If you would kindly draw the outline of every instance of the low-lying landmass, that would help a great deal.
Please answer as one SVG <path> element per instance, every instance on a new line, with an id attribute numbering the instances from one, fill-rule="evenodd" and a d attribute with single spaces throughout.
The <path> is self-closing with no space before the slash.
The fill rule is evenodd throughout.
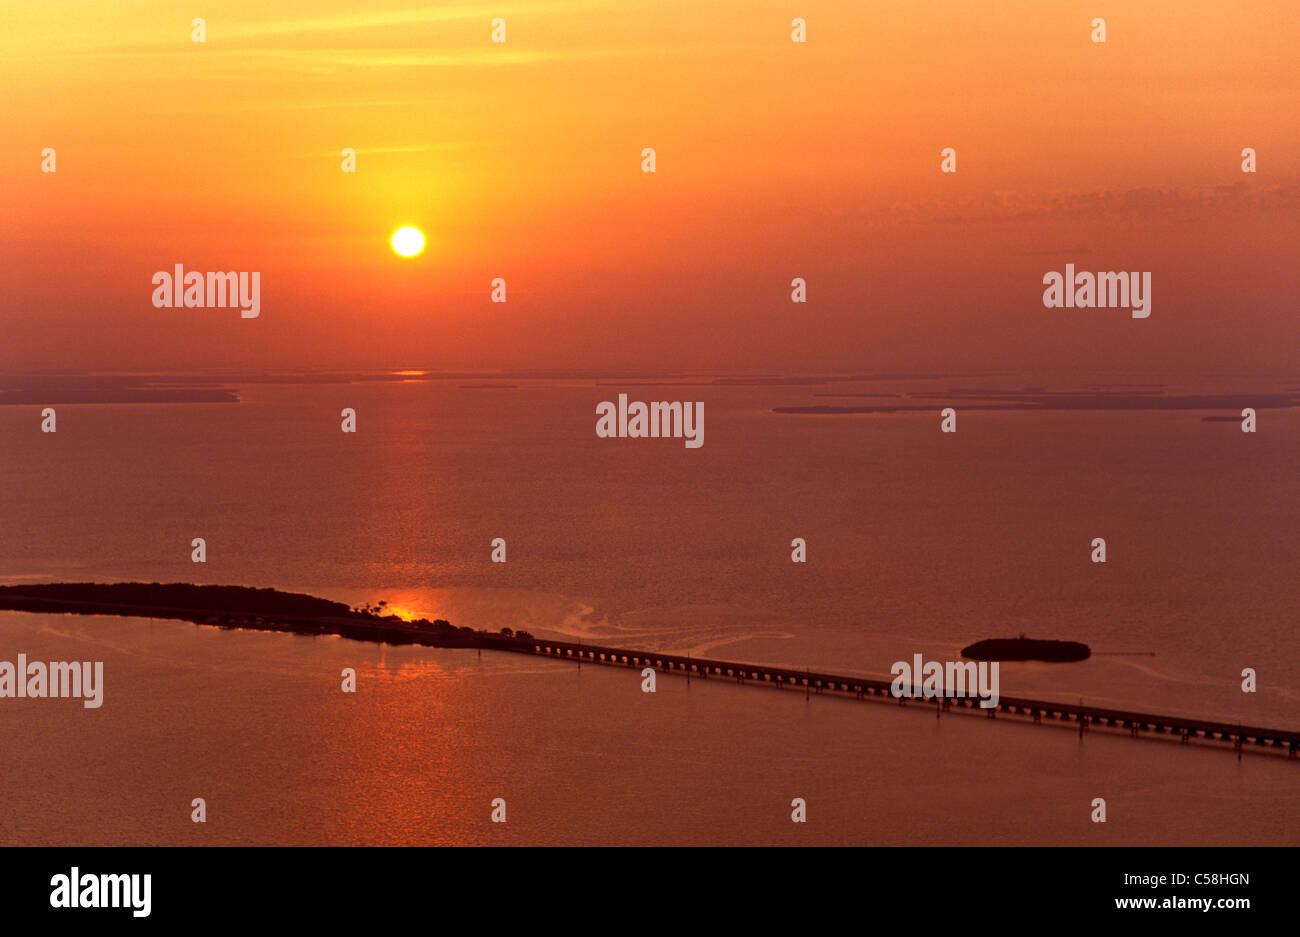
<path id="1" fill-rule="evenodd" d="M 129 583 L 64 583 L 0 586 L 0 610 L 178 619 L 211 626 L 346 637 L 354 640 L 458 648 L 475 647 L 538 655 L 579 664 L 584 662 L 643 670 L 648 667 L 670 674 L 785 688 L 864 699 L 886 699 L 935 705 L 942 711 L 985 712 L 971 696 L 945 690 L 935 697 L 895 696 L 892 681 L 647 651 L 553 640 L 502 627 L 498 633 L 453 626 L 443 619 L 408 621 L 386 611 L 383 604 L 358 608 L 308 595 L 251 587 L 133 582 Z M 1233 742 L 1239 752 L 1246 742 L 1287 752 L 1292 758 L 1300 754 L 1300 733 L 1191 718 L 1115 710 L 1043 700 L 1000 696 L 989 716 L 997 712 L 1045 721 L 1075 722 L 1081 734 L 1089 727 L 1126 728 L 1131 734 Z M 1024 638 L 983 641 L 962 650 L 967 657 L 993 652 L 1005 659 L 1080 660 L 1090 655 L 1087 646 L 1075 642 L 1037 641 Z M 1026 648 L 1044 648 L 1051 657 L 1025 656 Z"/>
<path id="2" fill-rule="evenodd" d="M 771 412 L 786 414 L 834 415 L 915 412 L 932 412 L 938 403 L 947 403 L 967 411 L 1091 411 L 1114 410 L 1226 410 L 1237 415 L 1221 416 L 1223 420 L 1239 420 L 1242 408 L 1279 409 L 1300 406 L 1300 397 L 1293 393 L 1219 394 L 1165 395 L 1161 393 L 1133 393 L 1121 391 L 1071 392 L 1023 391 L 1008 392 L 988 390 L 953 389 L 943 393 L 931 392 L 907 394 L 909 398 L 927 403 L 905 404 L 832 406 L 823 404 L 774 407 Z M 813 396 L 847 398 L 879 396 L 874 394 L 822 393 Z"/>
<path id="3" fill-rule="evenodd" d="M 1023 635 L 1016 638 L 982 640 L 960 650 L 962 657 L 979 661 L 1026 661 L 1071 662 L 1084 660 L 1092 655 L 1089 646 L 1079 642 L 1028 638 Z"/>
<path id="4" fill-rule="evenodd" d="M 218 627 L 287 632 L 310 635 L 335 635 L 356 640 L 441 647 L 500 647 L 526 644 L 532 635 L 507 629 L 495 633 L 454 626 L 444 620 L 406 620 L 378 606 L 354 609 L 342 603 L 308 595 L 265 588 L 177 583 L 91 583 L 87 582 L 0 586 L 0 610 L 174 619 Z"/>

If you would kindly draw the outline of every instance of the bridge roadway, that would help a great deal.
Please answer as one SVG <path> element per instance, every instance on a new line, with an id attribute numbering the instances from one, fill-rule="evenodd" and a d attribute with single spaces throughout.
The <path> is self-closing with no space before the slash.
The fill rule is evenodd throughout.
<path id="1" fill-rule="evenodd" d="M 578 662 L 645 668 L 698 678 L 732 678 L 741 683 L 803 688 L 806 692 L 852 694 L 857 698 L 893 696 L 891 681 L 620 648 L 528 638 L 501 641 L 503 648 Z M 1239 753 L 1246 742 L 1265 747 L 1285 748 L 1293 759 L 1300 750 L 1300 732 L 1212 721 L 1197 718 L 1112 709 L 1001 695 L 996 706 L 985 710 L 990 718 L 999 713 L 1023 715 L 1038 723 L 1044 719 L 1077 722 L 1080 733 L 1092 726 L 1129 729 L 1136 738 L 1142 733 L 1179 736 L 1184 744 L 1196 739 L 1231 742 Z M 898 698 L 900 704 L 915 703 L 941 706 L 937 713 L 954 708 L 978 709 L 979 698 L 946 696 L 927 698 L 904 695 Z"/>

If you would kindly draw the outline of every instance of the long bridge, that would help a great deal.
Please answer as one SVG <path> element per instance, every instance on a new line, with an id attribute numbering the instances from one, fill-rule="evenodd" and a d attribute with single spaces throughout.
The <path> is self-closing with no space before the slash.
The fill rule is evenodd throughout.
<path id="1" fill-rule="evenodd" d="M 1177 736 L 1186 744 L 1195 739 L 1232 743 L 1239 755 L 1247 743 L 1260 748 L 1285 749 L 1293 759 L 1300 751 L 1300 732 L 1182 717 L 1096 707 L 1001 695 L 995 707 L 978 707 L 979 699 L 946 694 L 912 696 L 913 686 L 897 697 L 892 692 L 893 681 L 597 645 L 539 639 L 525 632 L 492 633 L 452 627 L 447 623 L 363 615 L 322 615 L 317 611 L 294 613 L 279 609 L 260 613 L 113 602 L 101 594 L 118 586 L 91 584 L 54 584 L 82 597 L 22 594 L 17 590 L 41 588 L 28 586 L 0 587 L 0 610 L 8 610 L 181 619 L 203 624 L 314 635 L 333 634 L 355 640 L 440 647 L 487 648 L 597 664 L 653 669 L 688 677 L 733 679 L 738 682 L 805 690 L 805 694 L 829 692 L 858 698 L 896 698 L 900 704 L 935 704 L 937 717 L 947 710 L 984 711 L 990 719 L 1001 713 L 1041 721 L 1074 722 L 1080 734 L 1092 727 L 1128 729 L 1132 736 Z M 172 588 L 205 589 L 191 584 L 173 584 Z M 312 598 L 282 593 L 287 598 Z M 125 584 L 147 589 L 146 584 Z"/>
<path id="2" fill-rule="evenodd" d="M 729 679 L 744 684 L 801 689 L 807 694 L 828 692 L 862 699 L 888 697 L 903 705 L 911 703 L 936 706 L 936 716 L 948 710 L 980 710 L 978 697 L 908 695 L 914 688 L 895 698 L 891 681 L 687 656 L 586 644 L 517 637 L 501 640 L 501 648 L 582 663 L 652 669 L 688 677 Z M 1245 745 L 1286 750 L 1293 759 L 1300 750 L 1300 732 L 1234 724 L 1188 717 L 1112 709 L 1001 695 L 995 706 L 981 709 L 990 719 L 1000 713 L 1017 715 L 1041 724 L 1045 720 L 1077 724 L 1080 734 L 1092 727 L 1127 729 L 1133 737 L 1179 737 L 1184 744 L 1196 739 L 1232 743 L 1239 756 Z"/>

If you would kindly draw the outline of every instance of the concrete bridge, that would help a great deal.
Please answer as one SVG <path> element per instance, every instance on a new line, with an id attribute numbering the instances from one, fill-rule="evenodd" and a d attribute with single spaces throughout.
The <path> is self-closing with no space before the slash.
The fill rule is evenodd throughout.
<path id="1" fill-rule="evenodd" d="M 1131 735 L 1178 737 L 1184 744 L 1196 739 L 1231 743 L 1239 755 L 1245 745 L 1284 750 L 1294 759 L 1300 751 L 1300 732 L 1241 725 L 1186 717 L 1110 709 L 1001 695 L 996 706 L 981 710 L 979 698 L 944 696 L 892 696 L 892 681 L 620 648 L 530 638 L 509 640 L 510 649 L 569 661 L 644 669 L 706 679 L 721 679 L 821 694 L 828 692 L 863 699 L 870 697 L 896 699 L 899 704 L 935 705 L 937 716 L 944 711 L 964 709 L 987 714 L 990 719 L 1002 713 L 1042 722 L 1076 723 L 1080 734 L 1092 727 L 1128 729 Z"/>

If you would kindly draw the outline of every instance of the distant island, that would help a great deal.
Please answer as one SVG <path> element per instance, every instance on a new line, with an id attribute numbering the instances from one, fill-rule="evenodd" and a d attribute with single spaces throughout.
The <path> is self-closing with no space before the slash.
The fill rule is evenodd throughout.
<path id="1" fill-rule="evenodd" d="M 528 632 L 504 628 L 496 633 L 455 626 L 444 620 L 407 620 L 386 611 L 385 603 L 354 609 L 340 602 L 267 588 L 179 583 L 168 584 L 131 582 L 106 584 L 85 582 L 0 586 L 0 610 L 173 619 L 216 627 L 288 632 L 309 635 L 336 635 L 355 640 L 440 647 L 489 647 L 515 650 L 533 639 Z"/>
<path id="2" fill-rule="evenodd" d="M 1260 409 L 1300 407 L 1300 396 L 1292 393 L 1168 395 L 1160 393 L 1133 393 L 1124 391 L 1062 392 L 1035 390 L 1007 391 L 954 388 L 942 393 L 929 392 L 908 394 L 909 398 L 927 403 L 831 406 L 823 404 L 773 407 L 773 413 L 816 415 L 886 414 L 909 412 L 933 412 L 941 403 L 969 411 L 1086 411 L 1179 410 L 1227 410 L 1236 415 L 1245 407 Z M 837 393 L 814 396 L 847 398 L 880 396 L 875 394 Z M 1241 416 L 1217 414 L 1205 419 L 1211 422 L 1240 420 Z"/>
<path id="3" fill-rule="evenodd" d="M 1022 635 L 1017 638 L 983 640 L 961 649 L 961 657 L 981 661 L 1025 661 L 1072 662 L 1084 660 L 1090 657 L 1091 652 L 1089 646 L 1078 642 L 1038 639 L 1031 639 Z"/>

